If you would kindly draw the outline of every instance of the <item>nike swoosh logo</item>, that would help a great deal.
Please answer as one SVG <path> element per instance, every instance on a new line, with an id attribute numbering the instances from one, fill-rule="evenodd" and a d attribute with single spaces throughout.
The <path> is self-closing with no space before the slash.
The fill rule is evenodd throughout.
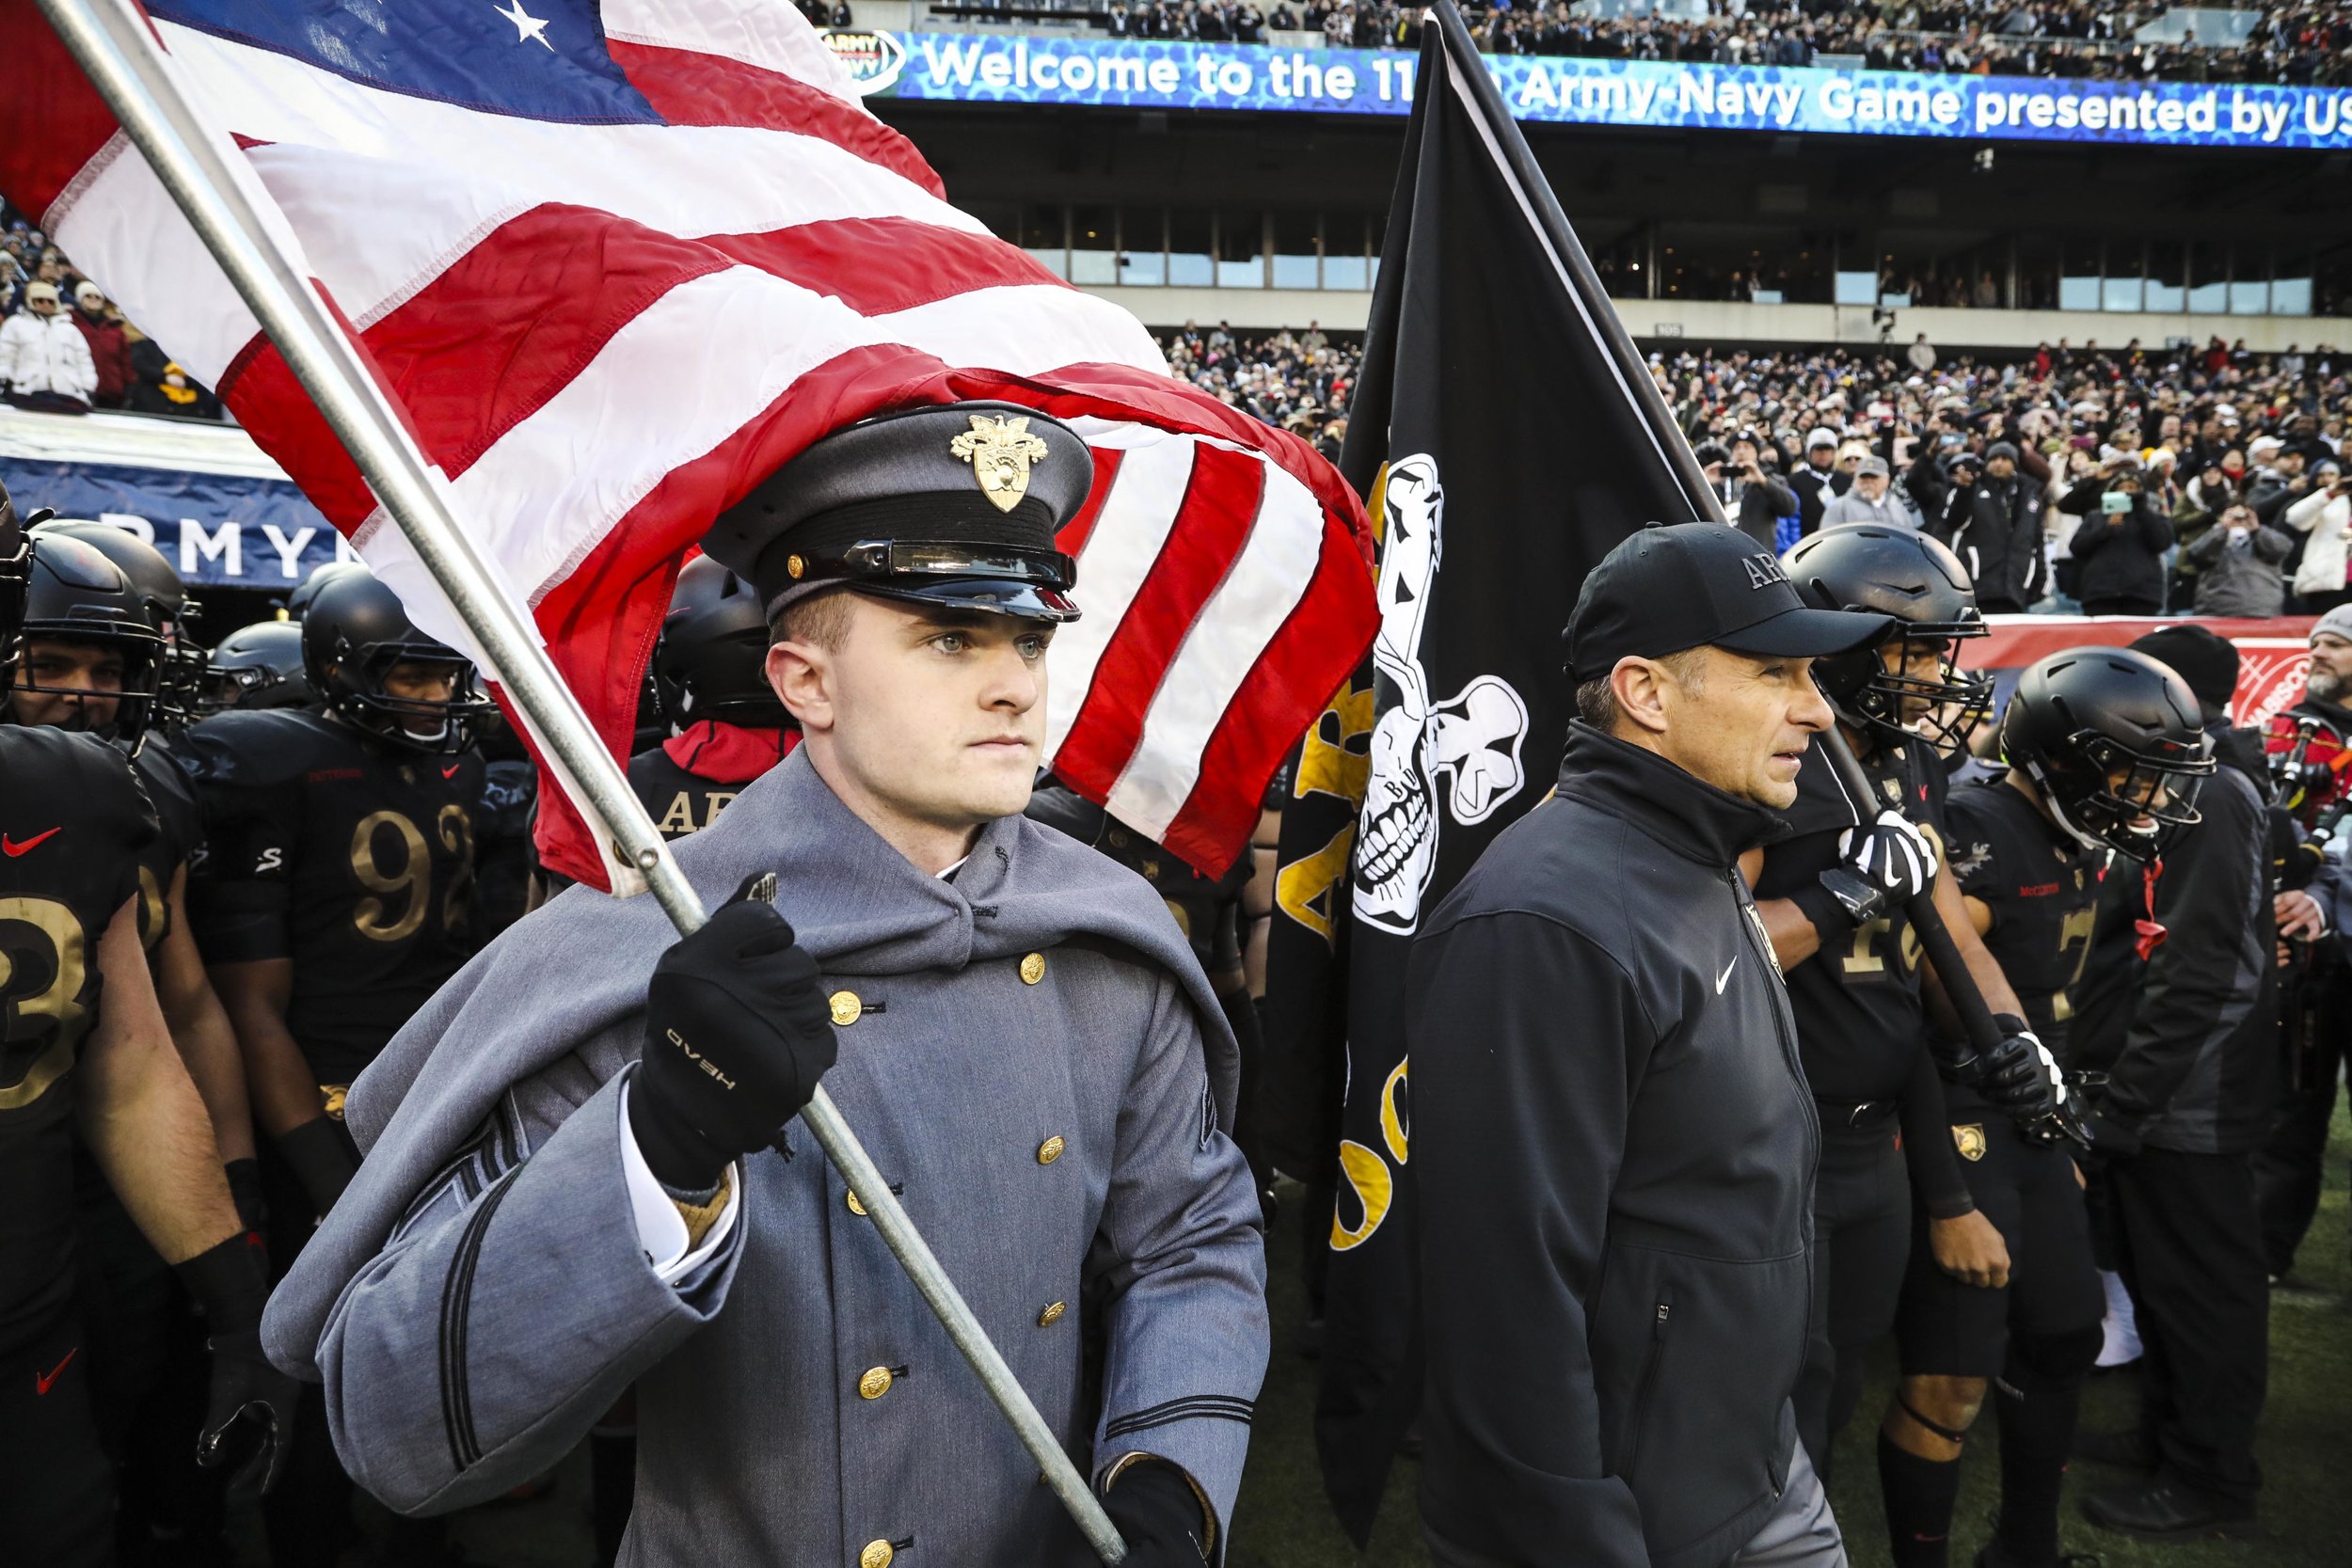
<path id="1" fill-rule="evenodd" d="M 22 842 L 12 840 L 0 833 L 0 850 L 11 858 L 20 857 L 63 830 L 59 825 Z"/>
<path id="2" fill-rule="evenodd" d="M 1739 956 L 1735 955 L 1734 958 L 1715 982 L 1715 991 L 1719 996 L 1723 993 L 1730 974 L 1736 967 Z"/>
<path id="3" fill-rule="evenodd" d="M 462 764 L 451 766 L 441 770 L 441 775 L 445 781 L 453 779 L 456 772 L 460 770 Z"/>
<path id="4" fill-rule="evenodd" d="M 45 1396 L 59 1375 L 78 1354 L 78 1346 L 68 1352 L 67 1355 L 46 1375 L 36 1373 L 37 1396 Z"/>

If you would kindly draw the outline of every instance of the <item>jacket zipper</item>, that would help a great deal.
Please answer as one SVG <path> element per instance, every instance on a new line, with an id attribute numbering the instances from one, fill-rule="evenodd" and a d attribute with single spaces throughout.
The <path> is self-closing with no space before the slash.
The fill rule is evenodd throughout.
<path id="1" fill-rule="evenodd" d="M 1652 1338 L 1636 1387 L 1633 1414 L 1633 1427 L 1619 1471 L 1621 1475 L 1630 1477 L 1637 1462 L 1659 1368 L 1662 1358 L 1662 1346 L 1669 1322 L 1672 1303 L 1670 1295 L 1656 1302 Z"/>
<path id="2" fill-rule="evenodd" d="M 1819 1114 L 1805 1086 L 1796 1043 L 1776 1007 L 1772 1011 L 1775 1035 L 1791 1077 L 1802 1114 L 1809 1129 L 1814 1148 L 1814 1164 L 1808 1176 L 1808 1187 L 1817 1180 L 1820 1145 Z M 1725 870 L 1725 880 L 1733 895 L 1741 928 L 1751 945 L 1764 942 L 1759 921 L 1750 917 L 1748 901 L 1742 896 L 1737 866 Z M 1801 1323 L 1798 1364 L 1801 1368 L 1810 1348 L 1810 1304 L 1815 1296 L 1810 1244 L 1805 1247 L 1804 1267 L 1806 1311 Z M 1776 1499 L 1783 1492 L 1785 1481 L 1773 1481 L 1772 1489 Z M 1768 1462 L 1768 1480 L 1772 1471 Z"/>

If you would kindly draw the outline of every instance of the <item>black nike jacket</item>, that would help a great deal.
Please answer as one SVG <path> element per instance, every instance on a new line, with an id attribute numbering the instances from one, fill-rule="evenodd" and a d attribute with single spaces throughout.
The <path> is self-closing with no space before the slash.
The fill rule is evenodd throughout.
<path id="1" fill-rule="evenodd" d="M 1820 1136 L 1787 996 L 1736 858 L 1786 831 L 1776 815 L 1715 790 L 1657 756 L 1578 723 L 1572 727 L 1555 796 L 1502 832 L 1426 922 L 1409 958 L 1406 1021 L 1412 1104 L 1411 1164 L 1421 1187 L 1421 1285 L 1426 1353 L 1422 1513 L 1433 1558 L 1451 1568 L 1573 1563 L 1584 1568 L 1713 1568 L 1749 1541 L 1777 1502 L 1795 1439 L 1788 1405 L 1808 1341 L 1813 1182 Z"/>

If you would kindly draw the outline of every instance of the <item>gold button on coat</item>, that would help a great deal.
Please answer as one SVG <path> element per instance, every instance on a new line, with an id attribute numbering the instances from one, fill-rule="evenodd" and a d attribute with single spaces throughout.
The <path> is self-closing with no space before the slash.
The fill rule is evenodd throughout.
<path id="1" fill-rule="evenodd" d="M 857 1022 L 864 1010 L 861 999 L 852 991 L 845 990 L 833 993 L 830 999 L 831 1021 L 837 1026 L 848 1026 Z"/>
<path id="2" fill-rule="evenodd" d="M 869 1401 L 878 1399 L 889 1391 L 894 1384 L 894 1376 L 887 1368 L 876 1367 L 866 1370 L 861 1377 L 857 1386 L 861 1397 Z"/>
<path id="3" fill-rule="evenodd" d="M 1030 953 L 1022 959 L 1019 966 L 1019 974 L 1023 983 L 1034 986 L 1041 980 L 1046 971 L 1046 963 L 1041 954 Z"/>
<path id="4" fill-rule="evenodd" d="M 1042 1308 L 1038 1320 L 1039 1326 L 1043 1327 L 1050 1326 L 1059 1321 L 1066 1311 L 1065 1302 L 1057 1301 Z"/>
<path id="5" fill-rule="evenodd" d="M 1040 1164 L 1051 1164 L 1060 1157 L 1066 1147 L 1065 1139 L 1058 1134 L 1046 1139 L 1038 1148 L 1037 1159 Z"/>
<path id="6" fill-rule="evenodd" d="M 867 1544 L 861 1551 L 858 1560 L 860 1568 L 888 1568 L 895 1555 L 892 1545 L 885 1540 L 878 1539 Z"/>
<path id="7" fill-rule="evenodd" d="M 866 1217 L 867 1212 L 854 1190 L 849 1190 L 846 1195 L 846 1204 L 850 1212 L 860 1217 Z"/>

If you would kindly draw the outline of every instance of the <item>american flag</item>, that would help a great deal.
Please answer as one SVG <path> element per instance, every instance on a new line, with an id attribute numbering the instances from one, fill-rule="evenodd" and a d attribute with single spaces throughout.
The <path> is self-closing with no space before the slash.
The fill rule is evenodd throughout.
<path id="1" fill-rule="evenodd" d="M 145 13 L 195 99 L 237 142 L 452 488 L 454 510 L 532 612 L 558 665 L 615 752 L 627 745 L 641 678 L 678 562 L 715 515 L 818 436 L 889 407 L 968 398 L 1005 398 L 1069 420 L 1097 454 L 1094 497 L 1065 532 L 1086 616 L 1055 641 L 1048 758 L 1062 779 L 1199 867 L 1221 872 L 1246 841 L 1272 770 L 1368 648 L 1376 622 L 1362 505 L 1311 448 L 1170 377 L 1152 338 L 1124 309 L 1073 289 L 946 200 L 940 181 L 907 140 L 869 114 L 818 35 L 787 0 L 148 0 Z M 423 619 L 439 597 L 277 353 L 28 0 L 0 0 L 0 194 L 41 218 L 54 241 L 182 365 L 206 384 Z M 558 870 L 604 884 L 604 861 L 570 810 L 542 811 L 542 853 Z"/>

